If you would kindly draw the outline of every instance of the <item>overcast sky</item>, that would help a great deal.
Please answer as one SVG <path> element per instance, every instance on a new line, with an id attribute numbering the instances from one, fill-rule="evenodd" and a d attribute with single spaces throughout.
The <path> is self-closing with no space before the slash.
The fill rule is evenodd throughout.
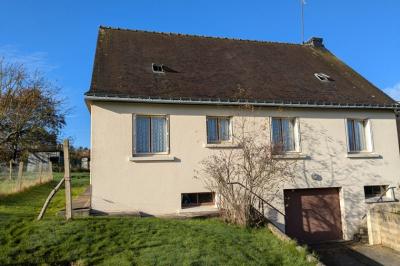
<path id="1" fill-rule="evenodd" d="M 90 126 L 89 113 L 84 103 L 83 94 L 88 90 L 90 82 L 97 35 L 99 25 L 136 29 L 249 39 L 297 43 L 301 42 L 300 12 L 300 0 L 258 1 L 187 0 L 151 1 L 128 0 L 124 1 L 80 1 L 0 0 L 0 55 L 9 60 L 23 62 L 31 69 L 38 68 L 61 87 L 60 95 L 66 98 L 68 106 L 73 108 L 68 115 L 63 137 L 72 137 L 76 146 L 90 146 Z M 315 36 L 323 37 L 327 48 L 378 87 L 400 100 L 400 0 L 306 0 L 305 11 L 305 39 Z"/>

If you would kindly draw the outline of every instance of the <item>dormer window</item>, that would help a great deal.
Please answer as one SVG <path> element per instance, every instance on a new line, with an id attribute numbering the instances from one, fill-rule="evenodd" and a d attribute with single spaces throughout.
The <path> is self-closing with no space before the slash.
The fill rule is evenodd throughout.
<path id="1" fill-rule="evenodd" d="M 319 80 L 322 82 L 327 82 L 334 81 L 329 75 L 322 73 L 314 73 L 314 76 Z"/>
<path id="2" fill-rule="evenodd" d="M 163 66 L 164 65 L 152 63 L 152 69 L 154 73 L 165 73 Z"/>

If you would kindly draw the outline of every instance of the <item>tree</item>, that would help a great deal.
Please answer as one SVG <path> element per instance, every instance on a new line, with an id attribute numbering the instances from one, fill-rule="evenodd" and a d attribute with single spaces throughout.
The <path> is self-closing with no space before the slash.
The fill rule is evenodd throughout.
<path id="1" fill-rule="evenodd" d="M 272 202 L 282 188 L 283 184 L 290 181 L 294 177 L 295 161 L 282 159 L 283 145 L 281 144 L 272 145 L 270 139 L 270 118 L 254 115 L 256 111 L 251 105 L 240 108 L 237 118 L 233 123 L 234 128 L 233 143 L 237 145 L 237 148 L 231 149 L 222 149 L 214 153 L 199 163 L 201 168 L 196 171 L 196 177 L 204 181 L 206 186 L 212 191 L 216 192 L 220 197 L 219 206 L 223 210 L 222 214 L 227 221 L 240 225 L 249 226 L 259 222 L 260 214 L 254 211 L 254 207 L 259 201 L 258 195 L 269 202 Z"/>
<path id="2" fill-rule="evenodd" d="M 83 146 L 77 147 L 77 148 L 72 145 L 70 145 L 70 159 L 71 167 L 73 171 L 81 171 L 85 169 L 82 169 L 82 158 L 90 158 L 90 150 L 86 147 L 81 147 Z"/>
<path id="3" fill-rule="evenodd" d="M 62 101 L 56 97 L 56 87 L 45 79 L 40 73 L 28 71 L 22 64 L 8 63 L 0 57 L 0 160 L 16 160 L 30 150 L 36 150 L 50 146 L 55 146 L 60 131 L 65 124 L 65 116 L 62 111 Z"/>

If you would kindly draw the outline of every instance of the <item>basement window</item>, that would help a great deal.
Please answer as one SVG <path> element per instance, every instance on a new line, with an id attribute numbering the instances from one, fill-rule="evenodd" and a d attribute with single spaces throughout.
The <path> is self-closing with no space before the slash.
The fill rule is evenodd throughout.
<path id="1" fill-rule="evenodd" d="M 164 65 L 152 63 L 152 69 L 154 73 L 165 73 L 163 66 Z"/>
<path id="2" fill-rule="evenodd" d="M 324 82 L 329 82 L 334 81 L 329 75 L 322 73 L 314 73 L 314 75 L 319 81 Z"/>
<path id="3" fill-rule="evenodd" d="M 181 207 L 184 208 L 194 207 L 198 206 L 209 205 L 214 205 L 215 203 L 215 193 L 213 192 L 202 192 L 198 193 L 182 193 L 181 196 Z"/>
<path id="4" fill-rule="evenodd" d="M 387 190 L 388 186 L 386 185 L 378 185 L 374 186 L 364 186 L 364 189 L 365 199 L 379 198 L 382 194 L 383 193 Z"/>

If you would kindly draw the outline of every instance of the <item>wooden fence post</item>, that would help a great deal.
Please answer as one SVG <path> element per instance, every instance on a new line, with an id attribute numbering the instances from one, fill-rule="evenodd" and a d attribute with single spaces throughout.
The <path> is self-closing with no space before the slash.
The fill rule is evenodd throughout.
<path id="1" fill-rule="evenodd" d="M 66 218 L 68 220 L 72 218 L 72 210 L 71 189 L 71 182 L 70 171 L 69 150 L 69 140 L 65 138 L 63 147 L 64 155 L 64 170 L 65 190 L 66 208 L 65 212 Z"/>
<path id="2" fill-rule="evenodd" d="M 48 165 L 49 167 L 49 173 L 51 177 L 50 180 L 53 180 L 55 178 L 53 176 L 52 163 L 50 160 Z"/>
<path id="3" fill-rule="evenodd" d="M 42 176 L 43 168 L 43 164 L 41 161 L 39 164 L 39 183 L 42 184 Z"/>
<path id="4" fill-rule="evenodd" d="M 22 185 L 23 179 L 22 181 L 23 171 L 23 167 L 24 163 L 22 161 L 20 162 L 19 163 L 18 175 L 19 185 L 19 191 L 23 190 L 22 189 Z"/>
<path id="5" fill-rule="evenodd" d="M 9 163 L 9 179 L 12 180 L 12 166 L 13 160 L 10 160 Z"/>

